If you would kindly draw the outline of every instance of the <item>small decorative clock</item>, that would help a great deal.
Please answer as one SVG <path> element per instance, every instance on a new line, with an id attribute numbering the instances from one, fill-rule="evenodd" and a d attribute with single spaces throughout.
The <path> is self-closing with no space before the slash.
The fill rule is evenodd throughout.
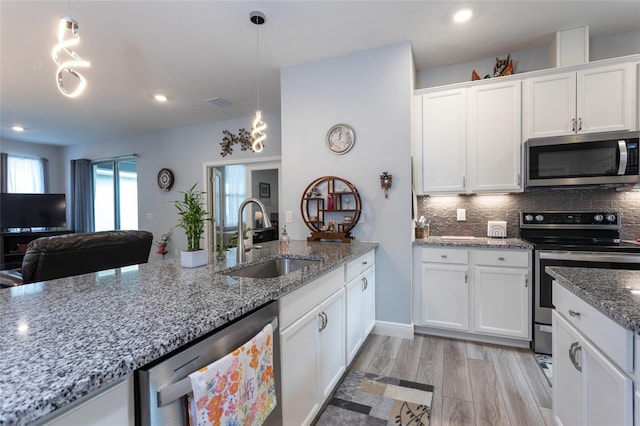
<path id="1" fill-rule="evenodd" d="M 355 133 L 352 127 L 346 124 L 337 124 L 330 128 L 327 134 L 326 139 L 327 146 L 332 153 L 341 155 L 347 153 L 352 148 L 355 141 Z"/>
<path id="2" fill-rule="evenodd" d="M 173 185 L 174 181 L 174 176 L 171 170 L 166 168 L 164 168 L 159 171 L 157 178 L 157 182 L 159 187 L 164 191 L 169 191 Z"/>

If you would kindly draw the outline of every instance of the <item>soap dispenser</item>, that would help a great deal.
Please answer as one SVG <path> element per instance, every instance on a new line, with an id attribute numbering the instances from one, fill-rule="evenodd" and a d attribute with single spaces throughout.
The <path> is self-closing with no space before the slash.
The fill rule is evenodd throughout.
<path id="1" fill-rule="evenodd" d="M 286 254 L 289 252 L 290 240 L 290 239 L 287 233 L 286 226 L 285 224 L 282 229 L 282 231 L 279 242 L 279 250 L 281 254 Z"/>

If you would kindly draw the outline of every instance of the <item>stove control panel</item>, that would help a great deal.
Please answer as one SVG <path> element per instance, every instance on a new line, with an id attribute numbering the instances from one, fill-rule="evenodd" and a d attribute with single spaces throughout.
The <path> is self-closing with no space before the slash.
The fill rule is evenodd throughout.
<path id="1" fill-rule="evenodd" d="M 549 211 L 536 211 L 534 212 L 521 212 L 521 228 L 537 227 L 572 228 L 582 227 L 583 228 L 590 227 L 606 229 L 618 229 L 620 225 L 620 212 L 612 211 L 569 212 Z"/>

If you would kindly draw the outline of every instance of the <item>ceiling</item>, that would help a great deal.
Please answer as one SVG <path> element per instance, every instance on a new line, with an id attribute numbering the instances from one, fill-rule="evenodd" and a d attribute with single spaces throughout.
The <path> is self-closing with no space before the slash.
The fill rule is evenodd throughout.
<path id="1" fill-rule="evenodd" d="M 381 1 L 12 1 L 0 0 L 0 138 L 61 145 L 108 141 L 137 134 L 245 117 L 250 128 L 250 117 L 257 106 L 257 42 L 259 38 L 260 84 L 260 106 L 266 115 L 280 112 L 280 71 L 283 67 L 405 41 L 411 42 L 417 69 L 461 63 L 549 45 L 556 31 L 589 24 L 591 37 L 640 29 L 640 1 L 630 1 Z M 82 58 L 91 62 L 91 67 L 82 72 L 89 83 L 81 97 L 71 99 L 59 94 L 55 82 L 55 67 L 50 52 L 56 41 L 57 23 L 60 16 L 72 16 L 79 24 L 80 44 L 74 49 Z M 456 25 L 451 22 L 451 13 L 463 4 L 471 5 L 476 12 L 469 23 Z M 249 21 L 249 12 L 260 9 L 266 16 L 266 23 L 258 28 Z M 205 102 L 215 96 L 227 100 L 232 105 L 224 108 Z M 154 101 L 152 95 L 158 92 L 166 94 L 170 100 L 162 105 Z M 15 124 L 21 124 L 26 130 L 17 134 L 10 129 Z"/>

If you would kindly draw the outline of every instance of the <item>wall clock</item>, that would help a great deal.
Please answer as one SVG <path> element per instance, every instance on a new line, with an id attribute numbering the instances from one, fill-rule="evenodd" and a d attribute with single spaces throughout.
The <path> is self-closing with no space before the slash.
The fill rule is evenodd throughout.
<path id="1" fill-rule="evenodd" d="M 337 124 L 330 128 L 327 134 L 326 139 L 327 146 L 332 153 L 337 154 L 344 154 L 352 148 L 355 141 L 355 134 L 353 128 L 346 124 Z"/>
<path id="2" fill-rule="evenodd" d="M 159 187 L 164 191 L 169 191 L 173 185 L 174 181 L 174 176 L 171 170 L 166 168 L 163 168 L 158 172 L 157 181 Z"/>

